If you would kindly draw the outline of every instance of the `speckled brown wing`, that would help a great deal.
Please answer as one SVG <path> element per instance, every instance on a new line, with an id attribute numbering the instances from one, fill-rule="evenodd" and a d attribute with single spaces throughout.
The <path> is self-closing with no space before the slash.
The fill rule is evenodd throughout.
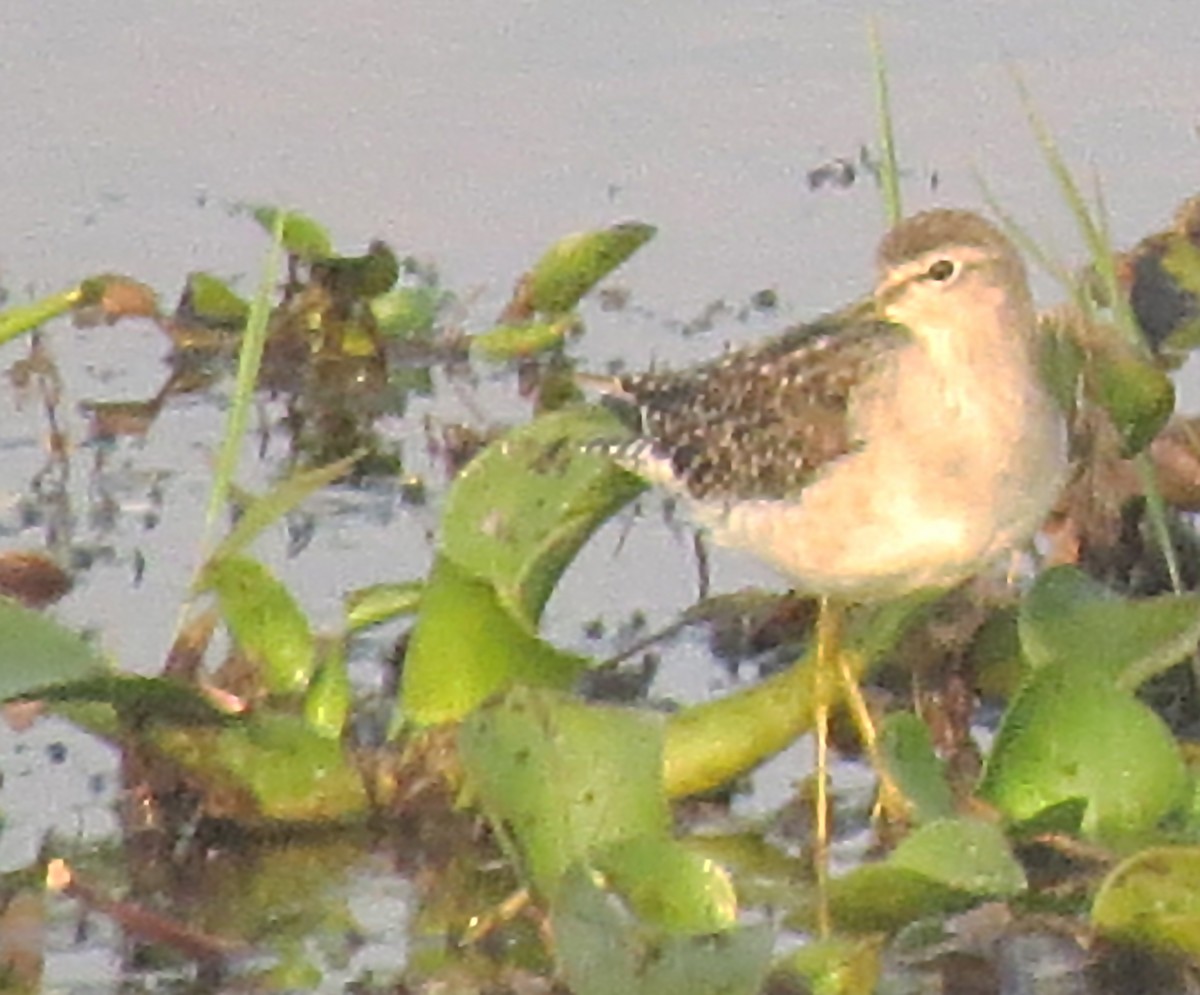
<path id="1" fill-rule="evenodd" d="M 766 342 L 685 371 L 631 375 L 620 380 L 626 399 L 636 405 L 640 416 L 642 440 L 625 454 L 632 469 L 646 471 L 665 460 L 677 484 L 696 500 L 782 499 L 797 495 L 823 465 L 855 449 L 849 414 L 852 391 L 910 337 L 904 327 L 871 317 L 839 313 L 787 332 Z"/>

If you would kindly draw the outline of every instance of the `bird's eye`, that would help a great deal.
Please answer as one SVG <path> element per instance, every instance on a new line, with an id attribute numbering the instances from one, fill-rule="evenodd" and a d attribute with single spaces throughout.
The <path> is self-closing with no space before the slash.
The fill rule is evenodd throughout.
<path id="1" fill-rule="evenodd" d="M 953 261 L 949 259 L 940 259 L 931 264 L 926 273 L 926 277 L 931 280 L 943 283 L 950 281 L 959 271 L 958 265 Z"/>

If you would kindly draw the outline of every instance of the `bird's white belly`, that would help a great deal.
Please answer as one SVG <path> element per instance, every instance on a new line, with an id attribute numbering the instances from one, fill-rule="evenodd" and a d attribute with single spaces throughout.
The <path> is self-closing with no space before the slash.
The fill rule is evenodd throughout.
<path id="1" fill-rule="evenodd" d="M 716 541 L 729 547 L 744 549 L 771 564 L 799 589 L 858 601 L 887 598 L 921 588 L 948 587 L 981 570 L 996 557 L 1030 539 L 1041 520 L 1004 522 L 988 518 L 932 512 L 908 493 L 892 493 L 885 504 L 875 503 L 853 522 L 827 516 L 821 508 L 820 493 L 813 490 L 797 503 L 758 500 L 740 503 L 712 515 L 701 513 Z"/>

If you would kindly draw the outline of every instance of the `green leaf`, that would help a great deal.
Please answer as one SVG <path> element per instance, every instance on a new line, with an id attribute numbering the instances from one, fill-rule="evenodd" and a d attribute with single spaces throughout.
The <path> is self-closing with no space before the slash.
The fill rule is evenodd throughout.
<path id="1" fill-rule="evenodd" d="M 177 726 L 200 725 L 218 725 L 234 720 L 231 715 L 218 709 L 199 691 L 175 680 L 126 674 L 105 673 L 54 684 L 24 695 L 48 702 L 65 704 L 88 703 L 110 705 L 116 711 L 117 723 L 105 723 L 102 734 L 114 735 L 122 723 L 126 727 L 140 727 L 152 723 L 171 724 Z"/>
<path id="2" fill-rule="evenodd" d="M 533 310 L 545 315 L 558 315 L 568 312 L 596 285 L 655 235 L 657 229 L 644 223 L 626 222 L 606 228 L 567 236 L 550 248 L 534 266 L 527 278 L 525 293 Z"/>
<path id="3" fill-rule="evenodd" d="M 393 339 L 418 339 L 428 337 L 434 328 L 438 313 L 443 304 L 446 294 L 434 287 L 419 286 L 415 287 L 400 287 L 372 299 L 370 306 L 382 334 Z"/>
<path id="4" fill-rule="evenodd" d="M 874 995 L 878 988 L 881 970 L 882 941 L 879 936 L 822 938 L 805 944 L 789 954 L 781 965 L 783 971 L 799 976 L 812 995 Z"/>
<path id="5" fill-rule="evenodd" d="M 986 700 L 997 701 L 1009 701 L 1017 694 L 1032 661 L 1028 664 L 1021 648 L 1018 605 L 1007 605 L 998 608 L 991 613 L 972 641 L 965 671 L 974 675 L 975 690 Z"/>
<path id="6" fill-rule="evenodd" d="M 315 646 L 307 618 L 284 586 L 260 562 L 242 557 L 226 556 L 211 561 L 203 571 L 204 588 L 211 587 L 217 595 L 222 616 L 235 641 L 251 662 L 258 666 L 265 688 L 272 694 L 286 694 L 301 691 L 307 686 L 315 665 Z"/>
<path id="7" fill-rule="evenodd" d="M 491 584 L 462 570 L 454 561 L 442 555 L 435 562 L 421 598 L 421 608 L 404 660 L 398 717 L 422 726 L 460 720 L 496 693 L 515 685 L 524 684 L 568 688 L 588 664 L 587 659 L 559 650 L 538 637 L 503 604 Z"/>
<path id="8" fill-rule="evenodd" d="M 334 482 L 352 470 L 360 454 L 356 453 L 337 461 L 315 469 L 299 471 L 273 486 L 267 493 L 252 500 L 244 507 L 235 525 L 214 551 L 211 558 L 215 561 L 240 554 L 267 528 L 301 505 L 309 496 Z"/>
<path id="9" fill-rule="evenodd" d="M 1074 325 L 1052 312 L 1039 317 L 1039 370 L 1041 378 L 1062 411 L 1073 412 L 1078 404 L 1080 386 L 1085 359 L 1085 351 L 1082 343 L 1076 338 Z"/>
<path id="10" fill-rule="evenodd" d="M 124 747 L 133 734 L 148 770 L 166 760 L 169 778 L 182 776 L 201 793 L 207 815 L 243 820 L 322 821 L 362 817 L 369 804 L 357 764 L 335 739 L 313 728 L 301 717 L 263 710 L 241 716 L 219 711 L 198 691 L 172 680 L 124 675 L 106 675 L 60 684 L 45 690 L 44 698 L 53 708 L 81 726 Z"/>
<path id="11" fill-rule="evenodd" d="M 1025 876 L 1000 829 L 988 822 L 951 817 L 929 823 L 909 835 L 883 863 L 864 865 L 830 883 L 830 912 L 838 927 L 857 933 L 896 930 L 919 918 L 953 912 L 988 898 L 1008 898 L 1023 892 L 1026 886 Z"/>
<path id="12" fill-rule="evenodd" d="M 1130 942 L 1172 956 L 1184 955 L 1194 962 L 1200 961 L 1200 847 L 1158 847 L 1137 852 L 1110 872 L 1095 897 L 1091 912 L 1092 921 L 1100 933 L 1117 941 Z"/>
<path id="13" fill-rule="evenodd" d="M 1026 881 L 1020 863 L 1016 860 L 1001 829 L 993 823 L 965 818 L 948 818 L 930 823 L 910 835 L 899 844 L 888 859 L 890 865 L 915 871 L 965 893 L 978 897 L 1011 897 L 1025 891 Z"/>
<path id="14" fill-rule="evenodd" d="M 1114 682 L 1120 689 L 1133 690 L 1143 682 L 1173 666 L 1193 652 L 1200 637 L 1200 594 L 1168 595 L 1136 601 L 1123 599 L 1073 567 L 1063 566 L 1044 571 L 1021 603 L 1018 623 L 1022 648 L 1028 662 L 1035 667 L 1053 666 L 1079 668 L 1097 681 Z"/>
<path id="15" fill-rule="evenodd" d="M 836 928 L 850 934 L 866 934 L 896 931 L 919 919 L 935 915 L 946 915 L 966 909 L 975 903 L 975 898 L 924 874 L 902 867 L 895 867 L 886 862 L 862 865 L 829 884 L 830 913 Z"/>
<path id="16" fill-rule="evenodd" d="M 391 290 L 399 277 L 400 267 L 399 261 L 392 249 L 383 241 L 374 241 L 363 256 L 344 256 L 328 255 L 312 260 L 312 280 L 325 288 L 339 301 L 370 300 Z"/>
<path id="17" fill-rule="evenodd" d="M 188 275 L 184 293 L 192 315 L 202 323 L 209 326 L 236 329 L 240 330 L 244 326 L 249 314 L 250 304 L 236 293 L 222 280 L 210 274 L 202 272 L 194 272 Z"/>
<path id="18" fill-rule="evenodd" d="M 472 337 L 470 341 L 471 356 L 494 362 L 504 362 L 527 357 L 558 348 L 577 323 L 571 316 L 552 321 L 547 321 L 516 325 L 501 325 Z"/>
<path id="19" fill-rule="evenodd" d="M 332 244 L 326 229 L 313 219 L 292 210 L 283 211 L 271 205 L 244 205 L 251 215 L 269 235 L 273 235 L 279 215 L 283 213 L 282 247 L 290 254 L 308 260 L 328 258 L 332 255 Z"/>
<path id="20" fill-rule="evenodd" d="M 353 692 L 346 666 L 344 645 L 339 641 L 323 641 L 320 662 L 305 694 L 304 707 L 305 718 L 311 728 L 320 734 L 335 739 L 340 738 L 343 733 L 353 700 Z"/>
<path id="21" fill-rule="evenodd" d="M 670 816 L 662 784 L 662 717 L 643 711 L 585 704 L 545 690 L 517 687 L 503 698 L 466 718 L 459 735 L 459 747 L 470 785 L 492 822 L 505 828 L 517 846 L 525 870 L 534 886 L 545 895 L 552 895 L 566 869 L 618 841 L 669 838 Z"/>
<path id="22" fill-rule="evenodd" d="M 579 407 L 539 417 L 529 424 L 512 431 L 480 453 L 457 478 L 447 498 L 440 544 L 442 554 L 468 573 L 492 583 L 503 605 L 531 627 L 535 625 L 561 574 L 593 531 L 646 486 L 643 481 L 617 466 L 609 456 L 593 447 L 597 440 L 623 440 L 629 433 L 612 414 L 597 407 Z"/>
<path id="23" fill-rule="evenodd" d="M 558 967 L 572 992 L 582 995 L 753 995 L 760 991 L 769 965 L 772 946 L 771 930 L 766 925 L 731 929 L 704 935 L 681 935 L 643 924 L 616 903 L 586 868 L 577 865 L 566 876 L 552 904 L 551 917 Z"/>
<path id="24" fill-rule="evenodd" d="M 259 712 L 218 728 L 201 729 L 160 726 L 151 731 L 149 742 L 158 751 L 185 770 L 189 778 L 203 790 L 213 814 L 241 820 L 320 821 L 360 818 L 367 810 L 368 800 L 357 765 L 336 741 L 314 730 L 301 717 L 277 713 Z"/>
<path id="25" fill-rule="evenodd" d="M 351 632 L 414 614 L 418 611 L 425 585 L 425 581 L 410 581 L 411 582 L 382 583 L 348 592 L 343 599 L 346 616 L 346 623 Z"/>
<path id="26" fill-rule="evenodd" d="M 880 734 L 880 746 L 886 765 L 904 796 L 913 809 L 912 818 L 915 823 L 923 824 L 952 815 L 955 807 L 953 795 L 945 774 L 944 764 L 935 752 L 928 727 L 920 718 L 910 712 L 899 712 L 888 716 Z"/>
<path id="27" fill-rule="evenodd" d="M 730 877 L 721 866 L 691 851 L 677 841 L 657 834 L 628 840 L 622 840 L 593 854 L 591 864 L 602 874 L 607 887 L 624 898 L 640 921 L 677 933 L 711 933 L 728 929 L 736 924 L 737 900 Z"/>
<path id="28" fill-rule="evenodd" d="M 1016 822 L 1031 820 L 1054 808 L 1080 799 L 1084 803 L 1082 829 L 1087 836 L 1115 846 L 1143 836 L 1184 802 L 1187 784 L 1186 770 L 1170 731 L 1150 709 L 1100 675 L 1089 674 L 1081 667 L 1045 666 L 1039 669 L 1007 710 L 989 759 L 978 795 Z"/>
<path id="29" fill-rule="evenodd" d="M 720 867 L 732 877 L 738 900 L 744 905 L 754 908 L 772 908 L 779 916 L 794 908 L 806 909 L 809 896 L 803 893 L 810 890 L 797 887 L 797 881 L 809 881 L 812 877 L 811 855 L 798 848 L 781 849 L 778 842 L 765 838 L 761 825 L 743 824 L 739 821 L 728 834 L 708 828 L 701 832 L 683 837 L 679 840 L 689 851 Z"/>
<path id="30" fill-rule="evenodd" d="M 1109 415 L 1122 438 L 1124 455 L 1131 456 L 1142 451 L 1155 437 L 1167 422 L 1175 407 L 1175 393 L 1172 381 L 1150 358 L 1121 340 L 1116 333 L 1093 336 L 1085 353 L 1084 378 L 1085 390 Z"/>
<path id="31" fill-rule="evenodd" d="M 30 694 L 47 686 L 92 677 L 105 672 L 106 667 L 93 646 L 52 619 L 8 599 L 0 598 L 0 701 Z"/>

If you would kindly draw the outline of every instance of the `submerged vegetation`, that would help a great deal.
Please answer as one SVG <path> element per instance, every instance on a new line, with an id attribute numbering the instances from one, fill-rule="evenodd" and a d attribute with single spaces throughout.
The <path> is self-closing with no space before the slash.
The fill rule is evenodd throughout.
<path id="1" fill-rule="evenodd" d="M 668 711 L 648 705 L 638 659 L 595 659 L 548 641 L 539 629 L 547 603 L 588 539 L 645 488 L 598 446 L 626 438 L 619 419 L 581 395 L 573 352 L 581 301 L 655 235 L 652 226 L 633 222 L 562 239 L 528 270 L 492 328 L 470 335 L 446 317 L 456 301 L 431 269 L 376 242 L 358 257 L 336 255 L 321 225 L 294 213 L 248 207 L 276 245 L 260 290 L 249 302 L 211 274 L 190 275 L 175 309 L 165 314 L 152 291 L 126 276 L 97 275 L 68 292 L 0 314 L 0 342 L 67 315 L 78 321 L 153 321 L 171 340 L 170 376 L 152 399 L 89 407 L 96 437 L 146 435 L 166 406 L 239 370 L 229 429 L 214 474 L 204 557 L 162 674 L 139 677 L 33 607 L 0 601 L 0 695 L 62 716 L 116 748 L 123 772 L 122 855 L 50 839 L 38 864 L 4 880 L 0 932 L 26 904 L 62 892 L 215 989 L 229 979 L 264 990 L 317 988 L 328 965 L 313 949 L 358 929 L 338 892 L 346 868 L 369 857 L 402 866 L 412 889 L 403 968 L 355 981 L 355 991 L 542 991 L 561 982 L 580 995 L 779 991 L 870 992 L 881 979 L 987 977 L 1020 937 L 1037 934 L 1103 983 L 1131 960 L 1169 976 L 1200 965 L 1200 824 L 1194 751 L 1182 737 L 1200 713 L 1195 664 L 1200 631 L 1198 540 L 1184 513 L 1200 508 L 1194 423 L 1174 416 L 1170 372 L 1196 344 L 1200 307 L 1200 208 L 1185 204 L 1173 226 L 1118 257 L 1044 138 L 1095 257 L 1084 277 L 1059 269 L 1069 302 L 1046 316 L 1049 366 L 1072 413 L 1077 473 L 1047 529 L 1040 571 L 1025 585 L 990 582 L 854 613 L 846 639 L 852 665 L 900 698 L 882 723 L 884 757 L 914 807 L 909 825 L 874 825 L 873 854 L 830 882 L 833 936 L 817 940 L 807 827 L 734 818 L 728 804 L 741 776 L 809 730 L 813 682 L 806 607 L 786 598 L 716 598 L 692 610 L 679 626 L 729 623 L 793 647 L 802 663 L 721 698 Z M 358 486 L 401 474 L 410 501 L 439 503 L 436 557 L 427 575 L 346 591 L 342 628 L 318 633 L 285 583 L 253 552 L 255 542 L 322 488 Z M 531 404 L 524 423 L 430 436 L 452 482 L 443 496 L 406 471 L 403 450 L 377 428 L 380 416 L 402 414 L 407 396 L 431 391 L 433 369 L 510 368 Z M 248 494 L 235 483 L 251 408 L 262 392 L 285 398 L 289 463 L 266 493 Z M 364 629 L 397 625 L 397 684 L 382 718 L 349 679 L 347 653 Z M 40 606 L 57 590 L 53 564 L 24 557 L 9 590 Z M 36 989 L 41 964 L 37 948 L 2 954 L 6 982 Z M 999 708 L 992 747 L 981 757 L 975 701 Z M 51 382 L 54 364 L 36 343 L 18 373 Z M 848 802 L 839 816 L 863 831 L 869 815 Z"/>

